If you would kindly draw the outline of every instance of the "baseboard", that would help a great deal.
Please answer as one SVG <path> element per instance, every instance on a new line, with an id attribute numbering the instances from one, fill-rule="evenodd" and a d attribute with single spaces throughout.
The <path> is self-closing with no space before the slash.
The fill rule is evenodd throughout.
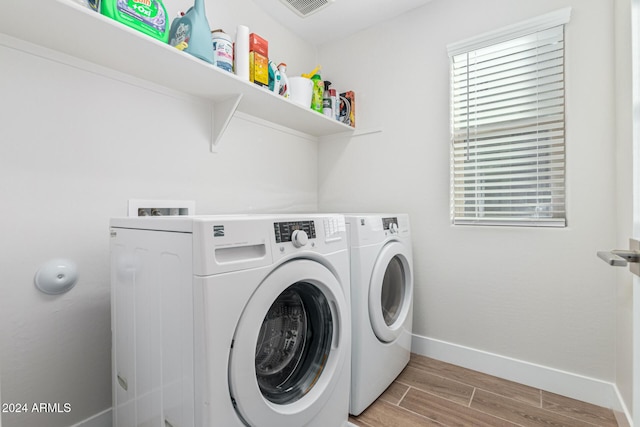
<path id="1" fill-rule="evenodd" d="M 616 397 L 613 408 L 614 414 L 619 427 L 633 427 L 633 422 L 632 417 L 629 410 L 625 404 L 617 386 L 614 386 L 615 394 Z"/>
<path id="2" fill-rule="evenodd" d="M 109 408 L 89 418 L 69 427 L 112 427 L 113 424 L 112 419 L 112 410 L 113 409 Z"/>
<path id="3" fill-rule="evenodd" d="M 616 417 L 627 418 L 626 423 L 632 427 L 631 420 L 615 384 L 584 376 L 487 352 L 414 334 L 412 341 L 412 351 L 418 354 L 523 384 L 614 410 Z"/>

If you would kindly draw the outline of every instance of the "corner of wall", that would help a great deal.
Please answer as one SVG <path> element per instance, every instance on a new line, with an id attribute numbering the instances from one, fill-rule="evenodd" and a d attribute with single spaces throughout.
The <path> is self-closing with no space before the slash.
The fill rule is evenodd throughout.
<path id="1" fill-rule="evenodd" d="M 633 427 L 632 417 L 618 388 L 617 385 L 614 384 L 615 399 L 613 407 L 613 411 L 617 422 L 619 427 Z"/>

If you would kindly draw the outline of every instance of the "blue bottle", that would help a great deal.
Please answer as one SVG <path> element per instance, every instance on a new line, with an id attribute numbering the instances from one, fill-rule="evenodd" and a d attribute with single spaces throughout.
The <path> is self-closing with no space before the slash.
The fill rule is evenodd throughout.
<path id="1" fill-rule="evenodd" d="M 186 52 L 196 57 L 212 64 L 214 63 L 213 50 L 211 39 L 211 31 L 205 13 L 204 4 L 203 0 L 195 0 L 195 5 L 188 10 L 183 16 L 177 18 L 172 22 L 169 35 L 169 44 L 180 48 Z"/>

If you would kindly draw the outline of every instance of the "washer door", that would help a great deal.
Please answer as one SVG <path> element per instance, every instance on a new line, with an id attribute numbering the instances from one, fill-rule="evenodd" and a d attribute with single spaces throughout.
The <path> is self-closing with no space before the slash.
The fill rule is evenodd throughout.
<path id="1" fill-rule="evenodd" d="M 392 342 L 400 335 L 405 321 L 410 312 L 412 298 L 413 282 L 409 252 L 403 244 L 396 241 L 384 246 L 377 259 L 372 273 L 369 291 L 369 314 L 372 327 L 377 338 L 383 342 Z"/>
<path id="2" fill-rule="evenodd" d="M 295 260 L 283 265 L 270 274 L 259 286 L 246 306 L 236 329 L 229 364 L 229 378 L 231 397 L 238 414 L 249 426 L 305 425 L 315 417 L 331 396 L 343 367 L 348 361 L 348 335 L 344 330 L 348 316 L 347 305 L 341 285 L 333 274 L 322 264 L 308 260 Z"/>

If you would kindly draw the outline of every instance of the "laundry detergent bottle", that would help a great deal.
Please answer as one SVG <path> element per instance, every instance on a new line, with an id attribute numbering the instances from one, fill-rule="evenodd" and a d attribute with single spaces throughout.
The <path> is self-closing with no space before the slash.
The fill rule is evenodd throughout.
<path id="1" fill-rule="evenodd" d="M 313 82 L 313 89 L 312 96 L 311 109 L 323 114 L 323 97 L 324 87 L 321 76 L 315 73 L 311 79 Z"/>
<path id="2" fill-rule="evenodd" d="M 161 0 L 102 0 L 100 3 L 100 13 L 163 42 L 167 44 L 169 37 L 169 25 L 166 10 Z"/>
<path id="3" fill-rule="evenodd" d="M 279 70 L 273 61 L 269 61 L 268 64 L 269 88 L 272 92 L 277 93 L 281 92 L 280 91 L 281 79 L 281 75 Z"/>
<path id="4" fill-rule="evenodd" d="M 289 87 L 289 81 L 286 72 L 286 68 L 287 64 L 285 63 L 281 63 L 278 65 L 278 69 L 280 73 L 280 78 L 281 82 L 280 83 L 279 94 L 285 98 L 289 98 L 290 94 Z"/>
<path id="5" fill-rule="evenodd" d="M 211 38 L 211 31 L 205 13 L 204 0 L 195 0 L 195 5 L 188 10 L 184 15 L 174 19 L 171 25 L 169 39 L 169 44 L 173 46 L 181 46 L 181 50 L 212 64 L 214 63 L 213 48 Z"/>

